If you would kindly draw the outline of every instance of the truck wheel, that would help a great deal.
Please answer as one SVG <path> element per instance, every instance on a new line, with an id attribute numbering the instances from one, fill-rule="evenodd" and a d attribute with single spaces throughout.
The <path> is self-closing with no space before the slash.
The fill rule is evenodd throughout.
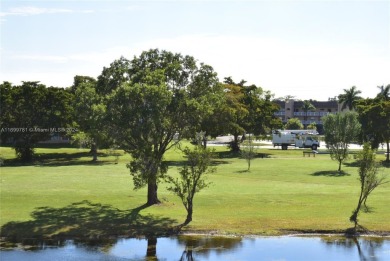
<path id="1" fill-rule="evenodd" d="M 288 146 L 286 145 L 282 145 L 282 150 L 287 150 Z"/>
<path id="2" fill-rule="evenodd" d="M 312 150 L 317 150 L 317 145 L 312 145 Z"/>

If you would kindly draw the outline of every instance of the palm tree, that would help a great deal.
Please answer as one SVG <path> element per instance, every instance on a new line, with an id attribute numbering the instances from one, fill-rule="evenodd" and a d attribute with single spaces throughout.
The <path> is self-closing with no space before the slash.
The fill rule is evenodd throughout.
<path id="1" fill-rule="evenodd" d="M 305 113 L 304 116 L 304 122 L 306 123 L 307 119 L 307 112 L 310 111 L 314 110 L 316 109 L 314 105 L 313 104 L 312 105 L 310 101 L 306 100 L 302 102 L 304 103 L 303 104 L 301 108 Z M 307 128 L 307 124 L 303 124 L 305 129 Z"/>
<path id="2" fill-rule="evenodd" d="M 380 91 L 377 95 L 377 98 L 383 99 L 386 100 L 386 101 L 390 99 L 390 84 L 388 84 L 385 88 L 384 85 L 380 86 L 376 86 L 380 89 Z"/>
<path id="3" fill-rule="evenodd" d="M 344 93 L 339 95 L 338 97 L 339 101 L 339 103 L 342 103 L 342 110 L 344 110 L 347 106 L 349 110 L 353 110 L 355 107 L 358 100 L 362 99 L 362 97 L 357 95 L 361 94 L 361 91 L 356 89 L 356 86 L 353 86 L 349 89 L 344 89 Z"/>

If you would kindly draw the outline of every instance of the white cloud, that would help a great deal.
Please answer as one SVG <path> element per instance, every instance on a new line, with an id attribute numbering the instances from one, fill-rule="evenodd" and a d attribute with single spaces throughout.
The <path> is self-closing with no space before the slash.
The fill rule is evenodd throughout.
<path id="1" fill-rule="evenodd" d="M 51 14 L 56 13 L 69 13 L 73 12 L 69 9 L 61 9 L 45 8 L 41 8 L 29 6 L 24 6 L 26 7 L 19 7 L 11 8 L 7 11 L 9 12 L 2 13 L 2 16 L 15 15 L 27 16 L 30 15 Z"/>
<path id="2" fill-rule="evenodd" d="M 67 57 L 61 56 L 40 55 L 18 55 L 13 57 L 15 58 L 13 59 L 27 60 L 38 61 L 49 62 L 60 63 L 64 63 L 68 61 L 69 60 Z"/>
<path id="3" fill-rule="evenodd" d="M 35 15 L 48 14 L 69 13 L 74 13 L 78 12 L 83 13 L 91 13 L 95 12 L 92 10 L 85 10 L 77 11 L 69 9 L 49 8 L 42 8 L 30 6 L 22 6 L 24 7 L 19 7 L 11 8 L 6 12 L 2 12 L 1 11 L 0 16 L 4 17 L 7 16 L 28 16 Z"/>

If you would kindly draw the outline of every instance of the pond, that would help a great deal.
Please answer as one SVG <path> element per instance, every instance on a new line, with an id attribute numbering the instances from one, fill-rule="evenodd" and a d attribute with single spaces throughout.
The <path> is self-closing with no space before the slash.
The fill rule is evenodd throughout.
<path id="1" fill-rule="evenodd" d="M 349 238 L 332 236 L 312 237 L 285 236 L 277 237 L 234 237 L 181 235 L 181 236 L 146 239 L 122 239 L 103 242 L 101 241 L 79 242 L 74 240 L 43 242 L 30 242 L 26 241 L 24 246 L 0 251 L 0 259 L 6 261 L 34 260 L 45 261 L 97 260 L 108 261 L 137 260 L 217 260 L 347 260 L 390 260 L 390 238 L 379 238 L 369 237 Z"/>

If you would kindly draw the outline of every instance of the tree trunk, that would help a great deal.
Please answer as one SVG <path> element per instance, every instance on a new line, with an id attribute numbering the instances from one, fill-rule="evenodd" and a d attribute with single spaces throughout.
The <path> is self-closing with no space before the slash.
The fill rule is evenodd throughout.
<path id="1" fill-rule="evenodd" d="M 342 161 L 339 161 L 338 173 L 339 172 L 341 172 L 341 169 Z"/>
<path id="2" fill-rule="evenodd" d="M 94 162 L 98 160 L 97 155 L 97 146 L 95 142 L 93 142 L 91 147 L 91 151 L 90 152 L 92 153 L 92 157 L 93 157 L 92 161 L 94 161 Z"/>
<path id="3" fill-rule="evenodd" d="M 21 149 L 20 158 L 23 162 L 28 162 L 32 161 L 33 157 L 33 155 L 32 151 L 33 151 L 30 147 L 26 146 L 26 147 Z"/>
<path id="4" fill-rule="evenodd" d="M 152 205 L 161 203 L 162 202 L 158 199 L 157 192 L 157 184 L 156 180 L 149 180 L 148 185 L 147 201 L 147 205 Z"/>
<path id="5" fill-rule="evenodd" d="M 357 218 L 360 211 L 361 206 L 363 201 L 363 188 L 362 186 L 359 198 L 358 203 L 356 210 L 355 210 L 350 218 L 350 221 L 354 222 L 354 229 L 356 233 L 356 229 L 358 225 L 358 218 Z"/>
<path id="6" fill-rule="evenodd" d="M 239 134 L 234 134 L 234 139 L 231 143 L 231 150 L 234 152 L 239 152 L 240 148 L 239 147 L 239 140 L 238 138 Z"/>
<path id="7" fill-rule="evenodd" d="M 390 143 L 388 140 L 387 142 L 387 151 L 386 158 L 386 162 L 389 162 L 390 161 L 389 157 L 390 149 Z"/>
<path id="8" fill-rule="evenodd" d="M 188 225 L 192 220 L 193 208 L 192 203 L 189 203 L 188 206 L 187 211 L 187 215 L 186 219 L 184 223 L 184 225 Z"/>
<path id="9" fill-rule="evenodd" d="M 33 144 L 32 144 L 27 140 L 22 140 L 15 143 L 14 148 L 18 158 L 22 161 L 25 162 L 29 162 L 33 160 L 34 151 Z"/>
<path id="10" fill-rule="evenodd" d="M 206 133 L 203 137 L 202 141 L 203 143 L 203 148 L 205 148 L 206 150 L 207 146 L 207 138 Z"/>

